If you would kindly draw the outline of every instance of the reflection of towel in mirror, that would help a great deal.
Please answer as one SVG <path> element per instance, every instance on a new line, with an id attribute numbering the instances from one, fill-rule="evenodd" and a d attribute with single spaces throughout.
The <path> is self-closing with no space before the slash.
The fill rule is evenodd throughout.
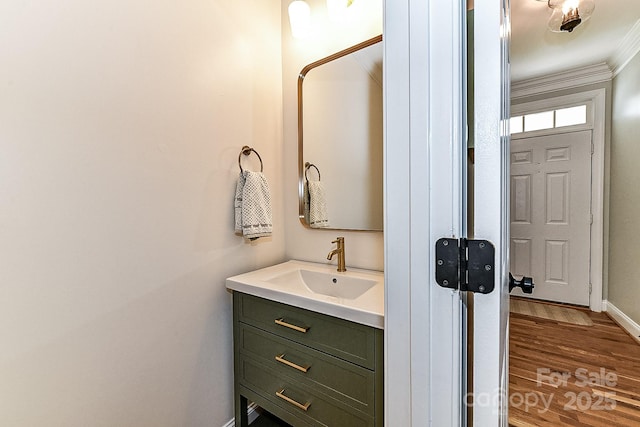
<path id="1" fill-rule="evenodd" d="M 304 213 L 304 219 L 306 223 L 306 224 L 310 224 L 309 211 L 310 208 L 309 203 L 309 194 L 308 181 L 304 181 L 303 191 Z"/>
<path id="2" fill-rule="evenodd" d="M 315 228 L 325 228 L 331 226 L 328 219 L 324 185 L 319 181 L 306 181 L 304 198 L 305 204 L 305 218 L 310 227 Z"/>
<path id="3" fill-rule="evenodd" d="M 239 177 L 237 185 L 234 205 L 235 211 L 235 229 L 236 233 L 241 234 L 247 239 L 254 240 L 260 237 L 266 237 L 271 235 L 272 231 L 272 218 L 269 187 L 266 178 L 261 172 L 243 171 Z"/>

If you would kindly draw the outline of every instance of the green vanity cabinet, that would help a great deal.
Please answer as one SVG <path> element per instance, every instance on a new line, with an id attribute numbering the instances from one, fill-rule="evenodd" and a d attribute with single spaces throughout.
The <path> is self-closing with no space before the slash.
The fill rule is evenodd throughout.
<path id="1" fill-rule="evenodd" d="M 251 401 L 294 426 L 374 427 L 383 425 L 383 331 L 372 327 L 234 291 L 234 357 L 236 426 L 247 427 L 247 402 Z"/>

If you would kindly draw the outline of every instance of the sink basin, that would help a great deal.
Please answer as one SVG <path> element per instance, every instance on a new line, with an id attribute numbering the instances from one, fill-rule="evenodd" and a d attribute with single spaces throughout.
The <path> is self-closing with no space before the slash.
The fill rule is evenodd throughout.
<path id="1" fill-rule="evenodd" d="M 351 268 L 344 272 L 337 272 L 334 265 L 305 262 L 295 260 L 228 278 L 225 283 L 228 289 L 261 297 L 364 324 L 382 329 L 384 324 L 384 276 L 382 272 Z"/>
<path id="2" fill-rule="evenodd" d="M 310 291 L 314 293 L 338 298 L 342 298 L 352 300 L 359 297 L 375 285 L 378 281 L 369 279 L 341 274 L 335 274 L 305 269 L 297 269 L 274 277 L 266 281 L 275 284 L 290 281 L 301 281 Z"/>
<path id="3" fill-rule="evenodd" d="M 377 282 L 373 280 L 347 276 L 342 276 L 307 270 L 300 270 L 302 279 L 308 288 L 313 292 L 325 295 L 348 299 L 355 299 L 359 297 L 374 286 Z"/>

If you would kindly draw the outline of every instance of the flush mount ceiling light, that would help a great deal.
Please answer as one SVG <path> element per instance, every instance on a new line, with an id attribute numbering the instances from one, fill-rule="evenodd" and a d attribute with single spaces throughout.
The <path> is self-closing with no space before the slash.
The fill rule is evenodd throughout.
<path id="1" fill-rule="evenodd" d="M 595 8 L 595 0 L 548 0 L 548 7 L 552 9 L 552 14 L 548 22 L 549 29 L 554 32 L 572 32 L 577 26 L 590 18 Z"/>

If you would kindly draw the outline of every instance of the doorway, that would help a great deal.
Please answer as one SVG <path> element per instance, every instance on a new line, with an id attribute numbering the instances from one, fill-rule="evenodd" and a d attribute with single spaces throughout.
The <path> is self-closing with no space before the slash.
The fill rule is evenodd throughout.
<path id="1" fill-rule="evenodd" d="M 511 171 L 510 235 L 511 269 L 513 275 L 533 277 L 536 287 L 532 295 L 526 295 L 516 288 L 511 295 L 589 307 L 594 312 L 602 312 L 603 296 L 604 233 L 604 171 L 606 99 L 605 89 L 598 89 L 513 105 L 511 111 L 512 134 L 510 163 Z M 581 112 L 568 121 L 567 112 Z"/>

